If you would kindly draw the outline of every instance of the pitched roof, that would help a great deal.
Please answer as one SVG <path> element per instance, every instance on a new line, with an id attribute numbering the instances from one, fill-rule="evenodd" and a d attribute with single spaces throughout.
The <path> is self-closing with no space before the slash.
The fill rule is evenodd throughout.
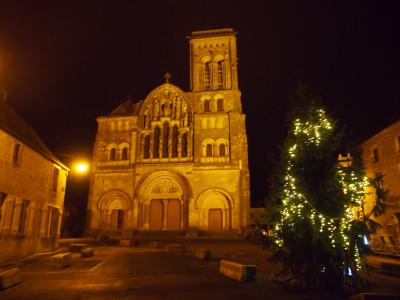
<path id="1" fill-rule="evenodd" d="M 138 107 L 137 103 L 133 103 L 131 99 L 128 99 L 125 101 L 112 111 L 110 115 L 135 115 L 137 111 L 137 107 Z"/>
<path id="2" fill-rule="evenodd" d="M 37 134 L 32 127 L 7 104 L 4 100 L 0 99 L 0 128 L 21 141 L 34 150 L 38 152 L 45 157 L 50 160 L 64 168 L 64 169 L 69 170 L 66 166 L 57 159 L 47 147 Z"/>

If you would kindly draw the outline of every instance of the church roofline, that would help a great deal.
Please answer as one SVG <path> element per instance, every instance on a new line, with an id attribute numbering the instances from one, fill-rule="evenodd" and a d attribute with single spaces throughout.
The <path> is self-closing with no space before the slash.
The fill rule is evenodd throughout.
<path id="1" fill-rule="evenodd" d="M 231 28 L 226 28 L 222 29 L 209 30 L 201 31 L 196 31 L 192 32 L 188 38 L 192 39 L 199 38 L 220 37 L 218 36 L 232 36 L 236 35 L 236 32 Z"/>

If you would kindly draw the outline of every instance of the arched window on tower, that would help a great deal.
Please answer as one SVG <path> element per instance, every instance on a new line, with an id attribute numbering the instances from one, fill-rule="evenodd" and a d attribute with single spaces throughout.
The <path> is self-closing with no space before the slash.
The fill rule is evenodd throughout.
<path id="1" fill-rule="evenodd" d="M 150 158 L 150 135 L 146 135 L 144 141 L 144 158 L 146 159 Z"/>
<path id="2" fill-rule="evenodd" d="M 223 88 L 223 61 L 218 61 L 217 64 L 217 74 L 218 88 Z"/>
<path id="3" fill-rule="evenodd" d="M 124 148 L 122 149 L 121 160 L 128 160 L 128 148 Z"/>
<path id="4" fill-rule="evenodd" d="M 209 99 L 205 99 L 203 105 L 204 103 L 204 112 L 210 112 L 211 110 L 210 104 L 210 100 Z"/>
<path id="5" fill-rule="evenodd" d="M 153 145 L 154 147 L 153 152 L 153 156 L 154 158 L 158 158 L 160 157 L 159 153 L 160 137 L 160 129 L 157 125 L 154 129 L 154 141 Z"/>
<path id="6" fill-rule="evenodd" d="M 224 105 L 223 100 L 224 99 L 220 98 L 218 99 L 217 100 L 217 111 L 224 111 Z"/>
<path id="7" fill-rule="evenodd" d="M 162 157 L 165 158 L 169 157 L 169 150 L 168 152 L 169 144 L 169 125 L 167 122 L 163 124 L 163 148 Z"/>
<path id="8" fill-rule="evenodd" d="M 207 144 L 206 147 L 206 157 L 212 157 L 213 155 L 213 145 L 211 144 Z"/>
<path id="9" fill-rule="evenodd" d="M 210 82 L 211 84 L 210 76 L 211 70 L 210 66 L 211 62 L 209 61 L 205 63 L 204 68 L 204 88 L 206 89 L 210 89 Z"/>
<path id="10" fill-rule="evenodd" d="M 111 148 L 110 151 L 110 156 L 109 154 L 110 161 L 115 161 L 116 159 L 116 150 L 115 148 Z"/>
<path id="11" fill-rule="evenodd" d="M 219 156 L 221 157 L 225 157 L 226 155 L 226 145 L 222 143 L 219 145 Z"/>
<path id="12" fill-rule="evenodd" d="M 172 157 L 178 157 L 178 129 L 177 125 L 174 125 L 172 133 Z"/>
<path id="13" fill-rule="evenodd" d="M 187 157 L 188 154 L 187 149 L 188 144 L 187 137 L 187 133 L 183 133 L 185 134 L 182 134 L 182 139 L 181 143 L 182 147 L 181 156 L 183 157 Z"/>

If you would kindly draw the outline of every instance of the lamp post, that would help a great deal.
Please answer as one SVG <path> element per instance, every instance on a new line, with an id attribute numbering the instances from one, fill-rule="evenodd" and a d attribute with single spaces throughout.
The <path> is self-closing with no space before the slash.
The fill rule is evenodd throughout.
<path id="1" fill-rule="evenodd" d="M 86 205 L 88 189 L 88 180 L 90 169 L 90 165 L 87 159 L 83 159 L 79 157 L 72 155 L 61 153 L 55 153 L 68 158 L 70 169 L 71 170 L 67 180 L 67 186 L 64 203 L 64 213 L 62 227 L 62 237 L 79 237 L 83 232 L 85 225 L 85 221 Z"/>

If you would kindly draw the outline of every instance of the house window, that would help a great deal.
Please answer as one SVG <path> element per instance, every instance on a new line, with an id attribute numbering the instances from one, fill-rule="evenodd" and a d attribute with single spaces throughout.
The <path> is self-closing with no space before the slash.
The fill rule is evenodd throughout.
<path id="1" fill-rule="evenodd" d="M 58 209 L 54 207 L 48 207 L 47 216 L 47 236 L 50 237 L 56 237 L 57 233 L 58 225 L 59 214 L 58 213 Z"/>
<path id="2" fill-rule="evenodd" d="M 7 197 L 7 193 L 1 192 L 0 193 L 0 223 L 1 225 L 2 215 L 2 210 L 3 204 L 4 204 Z"/>
<path id="3" fill-rule="evenodd" d="M 221 99 L 217 99 L 217 111 L 224 111 L 223 99 L 219 98 Z"/>
<path id="4" fill-rule="evenodd" d="M 121 159 L 124 160 L 128 160 L 128 148 L 123 148 L 122 150 L 122 154 Z"/>
<path id="5" fill-rule="evenodd" d="M 378 148 L 374 148 L 373 150 L 373 154 L 374 162 L 378 162 L 379 160 L 379 155 Z"/>
<path id="6" fill-rule="evenodd" d="M 58 188 L 59 174 L 59 169 L 55 167 L 53 169 L 52 186 L 52 190 L 53 192 L 57 192 Z"/>
<path id="7" fill-rule="evenodd" d="M 18 227 L 18 234 L 22 235 L 25 234 L 26 230 L 27 219 L 28 213 L 29 201 L 24 199 L 23 198 L 21 205 L 20 215 Z"/>
<path id="8" fill-rule="evenodd" d="M 398 136 L 397 139 L 397 148 L 400 153 L 400 136 Z"/>
<path id="9" fill-rule="evenodd" d="M 12 160 L 14 165 L 18 165 L 20 161 L 20 157 L 21 145 L 19 144 L 15 144 L 14 147 L 13 151 L 13 155 Z"/>
<path id="10" fill-rule="evenodd" d="M 211 144 L 207 144 L 206 147 L 206 157 L 212 157 L 213 155 L 213 145 Z"/>
<path id="11" fill-rule="evenodd" d="M 204 100 L 204 112 L 210 112 L 211 110 L 210 104 L 210 100 L 209 99 L 205 99 L 207 100 Z"/>
<path id="12" fill-rule="evenodd" d="M 111 148 L 110 151 L 110 161 L 115 161 L 116 159 L 116 150 L 115 148 Z"/>

